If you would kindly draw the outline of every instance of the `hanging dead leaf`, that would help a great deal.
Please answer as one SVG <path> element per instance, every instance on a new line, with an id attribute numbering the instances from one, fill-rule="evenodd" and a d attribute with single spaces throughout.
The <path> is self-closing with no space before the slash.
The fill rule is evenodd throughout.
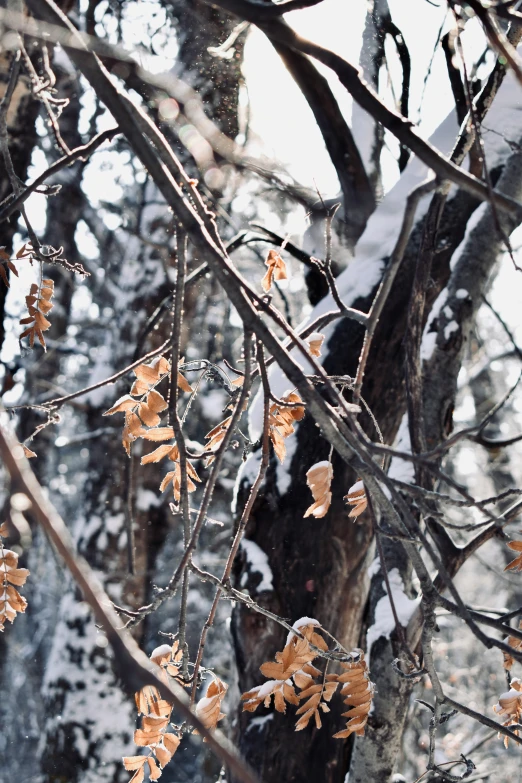
<path id="1" fill-rule="evenodd" d="M 225 716 L 221 711 L 221 704 L 227 692 L 228 686 L 216 677 L 209 685 L 206 694 L 196 705 L 195 712 L 207 729 L 215 729 L 218 722 Z"/>
<path id="2" fill-rule="evenodd" d="M 53 307 L 51 300 L 54 294 L 54 281 L 50 279 L 43 279 L 40 289 L 35 283 L 31 285 L 29 295 L 25 297 L 26 301 L 26 305 L 29 315 L 19 321 L 21 325 L 31 324 L 18 336 L 21 341 L 25 336 L 29 336 L 30 347 L 33 348 L 35 337 L 37 337 L 42 347 L 46 350 L 46 344 L 43 336 L 43 332 L 48 330 L 52 324 L 44 317 Z"/>
<path id="3" fill-rule="evenodd" d="M 134 398 L 129 395 L 124 395 L 117 400 L 111 408 L 102 414 L 104 416 L 114 415 L 116 413 L 120 412 L 133 411 L 137 407 L 138 403 Z"/>
<path id="4" fill-rule="evenodd" d="M 268 268 L 266 273 L 261 283 L 262 287 L 265 292 L 269 291 L 272 285 L 273 280 L 279 281 L 287 279 L 287 271 L 285 262 L 277 251 L 270 248 L 265 264 Z"/>
<path id="5" fill-rule="evenodd" d="M 329 712 L 330 709 L 326 703 L 330 701 L 334 694 L 339 684 L 337 674 L 327 675 L 321 684 L 312 684 L 302 691 L 299 695 L 299 700 L 306 699 L 306 702 L 296 711 L 296 715 L 302 715 L 296 724 L 295 731 L 301 731 L 306 727 L 313 716 L 318 730 L 322 727 L 320 712 Z"/>
<path id="6" fill-rule="evenodd" d="M 129 783 L 135 782 L 135 776 L 143 773 L 144 765 L 148 764 L 150 780 L 157 780 L 162 775 L 162 770 L 169 762 L 180 744 L 180 736 L 168 731 L 173 705 L 161 699 L 159 693 L 155 687 L 147 686 L 135 694 L 135 698 L 138 711 L 143 715 L 141 728 L 137 729 L 134 736 L 137 745 L 150 748 L 150 755 L 126 757 L 123 761 L 126 769 L 130 771 L 137 771 Z M 152 661 L 158 668 L 161 678 L 168 682 L 170 676 L 176 679 L 180 669 L 177 665 L 182 660 L 182 653 L 177 640 L 172 645 L 164 644 L 154 649 L 150 657 Z"/>
<path id="7" fill-rule="evenodd" d="M 498 702 L 493 708 L 494 712 L 500 716 L 507 716 L 506 721 L 502 724 L 504 727 L 517 726 L 522 722 L 522 683 L 520 679 L 516 678 L 512 678 L 510 684 L 510 690 L 502 694 L 499 698 Z M 509 743 L 509 737 L 499 734 L 499 738 L 503 738 L 506 749 Z M 519 736 L 519 730 L 514 728 L 515 735 Z"/>
<path id="8" fill-rule="evenodd" d="M 0 540 L 0 631 L 4 631 L 6 619 L 13 623 L 17 613 L 24 613 L 27 607 L 27 600 L 18 592 L 14 586 L 19 587 L 24 585 L 30 573 L 26 568 L 18 568 L 18 555 L 14 552 L 4 547 Z M 0 529 L 0 536 L 4 536 L 7 532 L 5 522 Z"/>
<path id="9" fill-rule="evenodd" d="M 138 756 L 123 757 L 123 761 L 126 771 L 134 771 L 142 767 L 147 759 L 147 756 L 143 755 L 136 755 Z"/>
<path id="10" fill-rule="evenodd" d="M 518 652 L 522 651 L 522 640 L 518 638 L 513 636 L 509 636 L 505 641 L 513 650 Z M 510 670 L 514 663 L 515 662 L 513 656 L 503 650 L 503 655 L 504 661 L 503 665 L 506 670 Z M 522 629 L 522 620 L 519 624 L 519 629 Z"/>
<path id="11" fill-rule="evenodd" d="M 353 507 L 349 514 L 349 518 L 358 518 L 366 509 L 368 504 L 363 481 L 357 481 L 349 490 L 346 496 L 343 499 Z"/>
<path id="12" fill-rule="evenodd" d="M 324 335 L 318 332 L 314 332 L 308 336 L 305 340 L 309 347 L 309 351 L 311 356 L 317 357 L 321 357 L 321 348 L 324 341 L 325 337 Z"/>
<path id="13" fill-rule="evenodd" d="M 177 381 L 178 387 L 183 391 L 187 393 L 192 393 L 193 389 L 184 376 L 179 372 L 178 371 Z"/>
<path id="14" fill-rule="evenodd" d="M 305 414 L 305 409 L 301 399 L 296 392 L 287 392 L 281 399 L 280 403 L 273 403 L 270 408 L 269 413 L 269 433 L 275 452 L 281 463 L 283 463 L 286 456 L 286 446 L 283 440 L 295 432 L 294 422 L 302 420 Z"/>
<path id="15" fill-rule="evenodd" d="M 307 472 L 307 483 L 312 493 L 315 502 L 308 508 L 304 515 L 304 519 L 312 515 L 317 518 L 321 518 L 326 515 L 331 504 L 332 494 L 330 490 L 331 484 L 333 477 L 333 465 L 328 461 L 324 461 L 314 464 Z"/>
<path id="16" fill-rule="evenodd" d="M 504 571 L 511 570 L 518 572 L 522 571 L 522 540 L 513 540 L 515 541 L 508 542 L 507 546 L 512 550 L 519 553 L 516 558 L 507 565 L 504 569 Z"/>
<path id="17" fill-rule="evenodd" d="M 208 442 L 205 446 L 207 450 L 217 451 L 224 439 L 231 422 L 231 417 L 228 417 L 221 422 L 204 436 Z M 210 465 L 215 460 L 215 456 L 212 455 L 206 458 L 206 466 Z"/>
<path id="18" fill-rule="evenodd" d="M 133 396 L 142 396 L 148 392 L 152 387 L 157 385 L 160 381 L 170 373 L 170 362 L 164 357 L 157 357 L 149 364 L 145 364 L 140 365 L 134 369 L 134 373 L 137 379 L 132 386 L 130 393 Z"/>
<path id="19" fill-rule="evenodd" d="M 345 704 L 351 707 L 343 716 L 349 719 L 345 729 L 333 735 L 335 738 L 344 739 L 354 733 L 358 736 L 363 736 L 371 707 L 374 693 L 374 685 L 370 680 L 367 665 L 364 659 L 364 654 L 361 649 L 359 660 L 352 663 L 340 663 L 345 672 L 338 676 L 338 681 L 343 684 L 341 691 Z"/>

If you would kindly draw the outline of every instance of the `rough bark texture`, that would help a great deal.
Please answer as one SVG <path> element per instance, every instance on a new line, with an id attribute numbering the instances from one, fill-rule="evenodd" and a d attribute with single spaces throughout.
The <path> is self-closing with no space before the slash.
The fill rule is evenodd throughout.
<path id="1" fill-rule="evenodd" d="M 36 531 L 29 553 L 30 581 L 26 592 L 30 605 L 25 624 L 14 625 L 7 650 L 1 637 L 0 687 L 10 700 L 2 700 L 2 737 L 0 741 L 6 774 L 23 779 L 73 783 L 122 783 L 130 777 L 121 764 L 121 755 L 135 753 L 132 736 L 136 720 L 134 701 L 121 691 L 104 637 L 96 631 L 89 611 L 72 583 L 64 577 L 45 542 Z M 54 181 L 63 185 L 60 195 L 49 201 L 45 234 L 40 241 L 64 248 L 64 256 L 72 263 L 82 261 L 92 276 L 82 283 L 60 269 L 45 269 L 45 274 L 55 279 L 56 294 L 49 335 L 50 350 L 31 372 L 28 393 L 32 399 L 53 397 L 65 387 L 68 391 L 107 376 L 131 361 L 144 323 L 171 289 L 161 253 L 149 243 L 172 244 L 172 214 L 158 203 L 158 193 L 151 183 L 136 184 L 123 204 L 110 207 L 125 214 L 125 230 L 108 231 L 100 215 L 90 206 L 81 186 L 85 164 L 79 163 L 62 171 Z M 45 430 L 34 444 L 41 479 L 62 498 L 59 506 L 74 535 L 79 550 L 104 579 L 106 589 L 115 602 L 136 608 L 146 602 L 151 581 L 166 583 L 182 540 L 179 518 L 172 519 L 167 498 L 162 499 L 158 487 L 166 471 L 164 464 L 137 471 L 130 490 L 129 463 L 121 445 L 121 417 L 106 419 L 101 416 L 118 396 L 127 392 L 132 379 L 126 377 L 117 385 L 80 399 L 75 409 L 64 409 L 61 427 Z M 237 134 L 240 53 L 232 62 L 211 57 L 207 49 L 224 41 L 234 24 L 202 3 L 178 2 L 174 13 L 179 28 L 180 70 L 203 98 L 208 112 L 232 138 Z M 18 90 L 10 121 L 14 169 L 24 179 L 35 139 L 34 124 L 39 105 Z M 61 132 L 71 148 L 85 142 L 78 132 L 80 86 L 74 75 L 62 72 L 57 87 L 59 96 L 73 95 L 60 121 Z M 167 770 L 163 779 L 214 780 L 219 772 L 214 760 L 209 764 L 197 743 L 189 743 L 175 771 Z M 99 309 L 76 327 L 73 351 L 66 350 L 71 300 L 79 285 L 80 300 L 92 297 Z M 177 608 L 170 605 L 166 614 L 136 630 L 143 646 L 158 646 L 157 629 L 177 631 Z M 221 354 L 221 324 L 227 304 L 216 323 L 200 330 L 201 355 Z M 126 503 L 129 490 L 132 496 L 137 573 L 129 576 L 127 562 Z M 83 218 L 98 243 L 99 261 L 84 261 L 77 233 L 79 220 Z M 193 316 L 204 322 L 217 291 L 200 298 L 190 289 L 186 300 L 188 324 Z M 170 317 L 141 345 L 138 355 L 159 345 L 170 332 Z M 42 419 L 32 414 L 24 419 L 22 438 L 27 436 Z M 28 711 L 12 711 L 18 699 L 29 703 L 32 726 L 26 726 Z M 86 350 L 88 373 L 76 360 Z M 63 442 L 61 449 L 51 449 L 58 434 Z M 20 736 L 26 738 L 27 752 L 19 750 Z M 197 628 L 188 640 L 195 648 Z M 14 685 L 13 671 L 24 671 Z M 9 191 L 2 178 L 1 198 Z M 165 557 L 174 540 L 175 555 Z M 49 163 L 60 154 L 50 149 Z M 209 339 L 217 351 L 207 351 Z M 34 355 L 26 360 L 32 368 Z M 139 453 L 132 458 L 139 465 Z"/>
<path id="2" fill-rule="evenodd" d="M 10 142 L 9 149 L 15 171 L 21 179 L 25 180 L 36 139 L 35 123 L 39 108 L 39 103 L 32 98 L 29 80 L 25 76 L 20 79 L 10 104 L 7 116 L 8 131 Z M 0 54 L 0 99 L 3 98 L 9 77 L 10 67 L 14 52 L 4 49 Z M 9 253 L 12 249 L 12 241 L 17 229 L 18 214 L 14 214 L 2 227 L 1 244 L 5 246 Z M 2 157 L 0 168 L 0 203 L 11 193 L 11 186 Z M 7 291 L 3 283 L 0 283 L 0 349 L 4 342 L 5 302 Z M 0 9 L 5 8 L 7 0 L 1 0 Z"/>
<path id="3" fill-rule="evenodd" d="M 334 455 L 333 501 L 326 525 L 323 520 L 302 519 L 310 498 L 305 475 L 311 464 L 328 458 L 329 444 L 318 437 L 315 425 L 306 419 L 298 428 L 296 453 L 292 460 L 290 489 L 279 497 L 275 472 L 269 474 L 266 489 L 256 505 L 246 534 L 267 553 L 274 580 L 274 594 L 256 596 L 266 607 L 293 621 L 302 616 L 316 617 L 327 629 L 336 628 L 335 634 L 345 646 L 359 646 L 369 586 L 366 570 L 373 556 L 372 537 L 369 520 L 365 517 L 362 524 L 352 524 L 340 498 L 358 478 Z M 249 728 L 251 713 L 244 713 L 239 717 L 241 751 L 260 771 L 266 783 L 273 783 L 282 779 L 302 783 L 328 775 L 327 781 L 342 782 L 347 770 L 346 749 L 340 741 L 331 738 L 337 716 L 333 709 L 322 732 L 313 731 L 312 740 L 302 732 L 295 735 L 292 720 L 278 715 L 258 728 Z M 420 220 L 414 229 L 403 264 L 383 313 L 375 338 L 362 394 L 377 418 L 386 443 L 392 443 L 406 408 L 402 348 L 413 276 L 424 220 Z M 243 692 L 259 682 L 259 665 L 273 656 L 285 636 L 270 621 L 239 609 L 234 612 L 234 632 L 238 662 L 240 688 Z M 458 194 L 446 205 L 439 241 L 440 250 L 433 269 L 432 284 L 427 294 L 427 311 L 448 280 L 450 257 L 463 238 L 466 223 L 478 204 L 464 194 Z M 337 326 L 328 346 L 329 351 L 324 366 L 330 374 L 354 376 L 363 336 L 362 328 L 345 318 Z M 390 727 L 385 720 L 374 727 L 370 716 L 369 725 L 374 734 L 373 754 Z M 401 690 L 407 702 L 408 691 L 398 681 L 392 688 L 395 698 Z M 260 752 L 259 731 L 263 733 L 263 746 L 272 748 L 271 754 Z M 373 425 L 365 418 L 364 427 L 374 438 Z M 359 299 L 354 306 L 364 310 L 370 303 Z M 398 725 L 395 749 L 390 755 L 397 752 L 401 731 Z M 392 655 L 389 645 L 383 653 L 386 661 Z M 256 586 L 248 582 L 251 593 Z"/>

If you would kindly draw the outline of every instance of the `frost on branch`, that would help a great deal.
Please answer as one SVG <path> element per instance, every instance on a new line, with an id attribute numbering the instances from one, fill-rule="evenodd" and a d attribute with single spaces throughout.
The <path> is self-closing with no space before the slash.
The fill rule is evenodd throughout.
<path id="1" fill-rule="evenodd" d="M 317 518 L 321 518 L 326 515 L 330 506 L 332 497 L 331 488 L 331 484 L 333 477 L 333 465 L 328 461 L 324 461 L 314 464 L 307 472 L 307 483 L 312 493 L 315 502 L 308 508 L 304 515 L 304 519 L 312 515 Z"/>
<path id="2" fill-rule="evenodd" d="M 2 537 L 7 535 L 7 527 L 4 522 L 0 527 L 0 588 L 1 592 L 0 597 L 0 631 L 4 630 L 6 620 L 13 622 L 17 613 L 21 613 L 25 612 L 27 605 L 27 601 L 15 588 L 24 585 L 29 574 L 29 570 L 24 568 L 18 568 L 18 555 L 12 551 L 4 548 Z"/>

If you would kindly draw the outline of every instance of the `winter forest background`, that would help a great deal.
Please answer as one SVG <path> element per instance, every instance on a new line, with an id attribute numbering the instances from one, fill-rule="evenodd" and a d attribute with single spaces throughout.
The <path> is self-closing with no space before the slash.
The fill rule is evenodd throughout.
<path id="1" fill-rule="evenodd" d="M 498 0 L 285 0 L 0 0 L 0 627 L 0 783 L 120 783 L 161 778 L 167 783 L 502 781 L 521 783 L 522 708 L 521 443 L 522 117 L 521 3 Z"/>

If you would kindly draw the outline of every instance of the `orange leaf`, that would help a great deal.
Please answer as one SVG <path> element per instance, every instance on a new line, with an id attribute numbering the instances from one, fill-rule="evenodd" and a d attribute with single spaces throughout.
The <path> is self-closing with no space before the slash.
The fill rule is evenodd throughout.
<path id="1" fill-rule="evenodd" d="M 155 761 L 152 757 L 148 757 L 147 761 L 150 770 L 149 774 L 150 780 L 156 780 L 160 778 L 162 773 Z"/>
<path id="2" fill-rule="evenodd" d="M 142 767 L 146 760 L 147 760 L 147 756 L 143 755 L 136 755 L 138 756 L 123 757 L 123 761 L 126 771 L 134 771 Z"/>
<path id="3" fill-rule="evenodd" d="M 179 746 L 181 740 L 178 736 L 172 733 L 165 733 L 163 736 L 163 743 L 169 752 L 173 755 L 176 751 Z"/>
<path id="4" fill-rule="evenodd" d="M 170 439 L 174 437 L 174 432 L 172 427 L 156 427 L 156 428 L 146 431 L 142 437 L 147 440 L 154 441 L 162 441 Z"/>
<path id="5" fill-rule="evenodd" d="M 190 393 L 194 390 L 192 388 L 186 379 L 182 374 L 178 372 L 177 383 L 179 388 L 183 391 L 189 393 Z"/>

